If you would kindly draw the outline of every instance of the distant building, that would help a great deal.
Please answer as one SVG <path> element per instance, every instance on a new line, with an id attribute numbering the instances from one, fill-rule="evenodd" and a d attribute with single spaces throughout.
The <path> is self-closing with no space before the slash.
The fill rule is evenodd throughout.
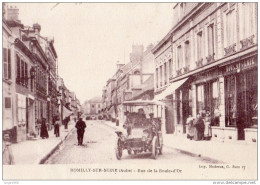
<path id="1" fill-rule="evenodd" d="M 83 114 L 88 115 L 94 115 L 96 116 L 100 114 L 103 107 L 102 98 L 100 97 L 95 97 L 91 99 L 84 102 L 82 106 L 83 112 Z"/>

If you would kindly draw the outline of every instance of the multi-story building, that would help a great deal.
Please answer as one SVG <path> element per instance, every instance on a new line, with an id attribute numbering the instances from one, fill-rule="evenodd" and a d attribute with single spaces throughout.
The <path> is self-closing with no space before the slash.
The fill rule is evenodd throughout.
<path id="1" fill-rule="evenodd" d="M 12 93 L 15 93 L 15 96 L 13 100 L 13 107 L 15 107 L 14 113 L 12 121 L 13 121 L 14 128 L 12 136 L 13 141 L 17 142 L 25 140 L 31 134 L 35 134 L 35 116 L 34 112 L 35 110 L 34 106 L 35 104 L 34 99 L 35 99 L 34 95 L 35 91 L 34 85 L 35 71 L 35 58 L 29 46 L 29 41 L 24 41 L 23 36 L 23 32 L 24 26 L 18 18 L 19 14 L 19 10 L 15 7 L 6 7 L 6 18 L 5 22 L 9 27 L 12 33 L 13 37 L 13 41 L 14 49 L 12 54 L 10 49 L 8 58 L 16 62 L 13 62 L 13 67 L 9 68 L 8 73 L 13 76 L 13 81 L 15 88 L 12 88 Z M 7 76 L 10 80 L 12 76 Z"/>
<path id="2" fill-rule="evenodd" d="M 2 39 L 3 45 L 3 50 L 2 54 L 3 58 L 3 74 L 2 72 L 3 78 L 2 76 L 3 82 L 2 86 L 3 88 L 3 93 L 2 97 L 3 103 L 3 131 L 6 132 L 6 131 L 10 132 L 11 136 L 13 140 L 15 139 L 17 126 L 16 122 L 16 118 L 15 114 L 16 108 L 15 77 L 15 49 L 14 38 L 12 34 L 12 29 L 8 25 L 6 21 L 5 15 L 3 15 L 3 20 L 2 25 L 3 35 Z M 2 10 L 5 11 L 5 9 Z"/>
<path id="3" fill-rule="evenodd" d="M 170 104 L 172 99 L 173 128 L 174 134 L 182 134 L 186 132 L 185 126 L 187 117 L 191 114 L 194 118 L 198 113 L 208 111 L 212 117 L 219 117 L 212 122 L 212 139 L 230 140 L 245 139 L 249 141 L 256 141 L 257 125 L 257 20 L 257 3 L 177 3 L 174 7 L 174 26 L 161 42 L 153 49 L 155 56 L 156 73 L 155 78 L 155 87 L 156 99 L 162 99 Z M 163 52 L 167 52 L 173 56 L 165 59 L 166 63 L 161 60 L 164 56 Z M 168 96 L 173 96 L 171 98 L 164 98 Z M 165 88 L 160 94 L 158 93 Z"/>
<path id="4" fill-rule="evenodd" d="M 118 120 L 121 123 L 123 123 L 125 119 L 124 113 L 125 111 L 122 103 L 127 100 L 135 99 L 140 98 L 152 99 L 153 97 L 153 55 L 151 52 L 152 46 L 154 45 L 150 44 L 145 51 L 143 45 L 132 45 L 132 51 L 130 54 L 130 60 L 127 64 L 123 64 L 117 63 L 117 70 L 113 77 L 108 81 L 106 86 L 103 90 L 103 102 L 106 102 L 103 110 L 105 110 L 105 114 L 114 121 Z"/>

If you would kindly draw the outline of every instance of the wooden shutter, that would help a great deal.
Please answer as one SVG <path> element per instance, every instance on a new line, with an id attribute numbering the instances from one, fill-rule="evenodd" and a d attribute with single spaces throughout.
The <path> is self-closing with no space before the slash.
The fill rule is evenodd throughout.
<path id="1" fill-rule="evenodd" d="M 16 82 L 19 84 L 21 81 L 21 76 L 20 63 L 20 57 L 18 56 L 16 56 L 16 63 L 17 63 L 16 67 L 17 67 L 16 71 L 17 77 L 16 78 Z"/>
<path id="2" fill-rule="evenodd" d="M 25 77 L 24 79 L 25 75 L 24 77 L 25 74 L 24 73 L 24 62 L 25 61 L 21 60 L 21 82 L 24 86 Z"/>
<path id="3" fill-rule="evenodd" d="M 8 58 L 7 52 L 7 48 L 3 48 L 3 65 L 4 75 L 4 79 L 7 79 L 8 77 L 8 66 L 7 59 L 8 61 L 7 56 Z"/>
<path id="4" fill-rule="evenodd" d="M 25 84 L 27 88 L 28 86 L 28 66 L 26 62 L 25 63 Z"/>
<path id="5" fill-rule="evenodd" d="M 8 79 L 11 79 L 11 51 L 12 50 L 8 49 Z"/>

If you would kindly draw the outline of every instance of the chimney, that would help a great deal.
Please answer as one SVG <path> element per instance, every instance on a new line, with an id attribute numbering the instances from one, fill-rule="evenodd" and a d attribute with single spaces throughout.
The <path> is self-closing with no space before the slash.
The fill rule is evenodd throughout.
<path id="1" fill-rule="evenodd" d="M 15 6 L 14 7 L 12 6 L 8 7 L 10 6 L 7 6 L 7 20 L 12 20 L 20 22 L 20 20 L 18 20 L 19 13 L 19 9 Z"/>
<path id="2" fill-rule="evenodd" d="M 40 24 L 36 23 L 34 25 L 33 23 L 33 28 L 37 39 L 39 42 L 39 39 L 41 28 Z"/>

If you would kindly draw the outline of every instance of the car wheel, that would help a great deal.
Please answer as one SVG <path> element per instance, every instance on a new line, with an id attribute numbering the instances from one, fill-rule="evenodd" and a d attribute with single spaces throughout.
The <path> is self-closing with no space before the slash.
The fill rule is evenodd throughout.
<path id="1" fill-rule="evenodd" d="M 118 160 L 120 160 L 122 156 L 122 152 L 123 152 L 121 140 L 118 140 L 116 150 L 116 156 Z"/>
<path id="2" fill-rule="evenodd" d="M 159 151 L 158 153 L 158 143 L 157 136 L 155 136 L 152 141 L 152 157 L 153 159 L 157 159 L 158 155 Z"/>

